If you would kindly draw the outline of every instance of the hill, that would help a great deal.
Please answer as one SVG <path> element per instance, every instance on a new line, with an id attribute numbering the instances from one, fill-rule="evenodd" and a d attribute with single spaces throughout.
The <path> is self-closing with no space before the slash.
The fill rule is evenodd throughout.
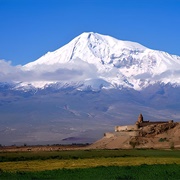
<path id="1" fill-rule="evenodd" d="M 180 149 L 180 123 L 175 122 L 171 121 L 167 122 L 166 121 L 162 121 L 160 122 L 144 122 L 140 125 L 142 126 L 137 127 L 137 122 L 136 125 L 124 126 L 119 126 L 115 127 L 115 132 L 109 133 L 105 133 L 103 138 L 97 141 L 88 147 L 91 149 L 129 149 L 136 148 L 140 149 L 142 148 L 147 149 L 151 148 L 156 149 L 173 149 L 175 148 Z"/>

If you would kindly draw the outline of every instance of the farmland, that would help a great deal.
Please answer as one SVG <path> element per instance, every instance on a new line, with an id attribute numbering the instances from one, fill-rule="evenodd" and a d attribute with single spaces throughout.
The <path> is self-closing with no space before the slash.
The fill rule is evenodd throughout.
<path id="1" fill-rule="evenodd" d="M 37 152 L 0 152 L 0 179 L 34 179 L 43 179 L 47 178 L 54 179 L 61 177 L 61 179 L 80 179 L 81 176 L 84 179 L 90 179 L 94 178 L 103 179 L 141 179 L 145 176 L 150 179 L 157 178 L 166 178 L 177 179 L 177 177 L 180 177 L 180 150 L 139 150 L 133 149 L 135 150 L 79 150 L 59 151 Z M 140 173 L 143 171 L 145 173 Z"/>

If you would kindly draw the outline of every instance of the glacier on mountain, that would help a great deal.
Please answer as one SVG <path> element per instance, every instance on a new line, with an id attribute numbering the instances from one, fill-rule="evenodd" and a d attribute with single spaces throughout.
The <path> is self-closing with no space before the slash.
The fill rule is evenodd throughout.
<path id="1" fill-rule="evenodd" d="M 45 68 L 44 69 L 45 72 L 50 70 L 53 74 L 55 70 L 62 67 L 62 68 L 59 72 L 59 77 L 57 77 L 56 81 L 62 81 L 61 77 L 61 73 L 62 69 L 67 69 L 70 71 L 76 71 L 84 77 L 73 78 L 72 81 L 78 81 L 78 80 L 86 82 L 90 79 L 92 84 L 88 83 L 88 85 L 93 87 L 95 81 L 97 87 L 97 79 L 103 79 L 104 81 L 99 81 L 99 87 L 103 87 L 105 83 L 107 88 L 108 83 L 110 88 L 115 87 L 126 87 L 133 88 L 139 90 L 157 82 L 178 84 L 179 86 L 180 80 L 179 74 L 180 64 L 180 56 L 171 55 L 165 52 L 149 49 L 137 43 L 132 42 L 128 41 L 124 41 L 118 40 L 112 37 L 95 33 L 89 32 L 91 33 L 83 33 L 61 48 L 53 52 L 49 52 L 37 60 L 28 64 L 23 67 L 26 70 L 32 70 Z M 55 64 L 57 68 L 52 68 Z"/>
<path id="2" fill-rule="evenodd" d="M 39 88 L 44 88 L 53 83 L 73 85 L 74 83 L 80 85 L 79 89 L 84 89 L 81 87 L 91 87 L 92 89 L 111 88 L 132 88 L 136 90 L 141 90 L 151 84 L 160 83 L 180 85 L 180 57 L 175 55 L 171 55 L 165 52 L 153 50 L 134 42 L 118 40 L 109 36 L 91 32 L 86 33 L 83 33 L 64 46 L 53 52 L 49 52 L 35 61 L 27 64 L 21 67 L 16 68 L 16 76 L 13 76 L 13 72 L 8 74 L 9 80 L 12 75 L 12 80 L 18 82 L 19 86 L 33 86 Z"/>

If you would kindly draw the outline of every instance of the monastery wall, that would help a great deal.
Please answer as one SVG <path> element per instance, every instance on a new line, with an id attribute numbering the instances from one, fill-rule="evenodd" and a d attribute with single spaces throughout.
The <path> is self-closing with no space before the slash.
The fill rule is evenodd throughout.
<path id="1" fill-rule="evenodd" d="M 121 132 L 116 132 L 112 133 L 108 132 L 104 134 L 104 137 L 109 138 L 123 136 L 134 137 L 139 135 L 139 131 L 119 131 Z"/>
<path id="2" fill-rule="evenodd" d="M 106 132 L 108 133 L 104 133 L 104 137 L 108 138 L 115 137 L 115 133 Z"/>
<path id="3" fill-rule="evenodd" d="M 136 125 L 128 125 L 124 126 L 115 126 L 115 132 L 126 131 L 131 131 L 138 130 L 138 126 Z"/>

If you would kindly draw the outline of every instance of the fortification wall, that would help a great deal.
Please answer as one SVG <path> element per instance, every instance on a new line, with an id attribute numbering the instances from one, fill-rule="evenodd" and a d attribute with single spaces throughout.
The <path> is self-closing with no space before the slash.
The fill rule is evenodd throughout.
<path id="1" fill-rule="evenodd" d="M 116 131 L 115 136 L 130 136 L 128 137 L 132 136 L 131 137 L 133 136 L 134 137 L 139 135 L 139 131 L 120 131 L 122 132 L 117 132 Z"/>
<path id="2" fill-rule="evenodd" d="M 110 133 L 111 132 L 104 133 L 104 137 L 109 138 L 113 137 L 117 136 L 115 137 L 123 136 L 134 137 L 139 135 L 139 131 L 122 131 L 118 132 Z"/>
<path id="3" fill-rule="evenodd" d="M 138 126 L 136 125 L 129 125 L 125 126 L 115 126 L 115 132 L 125 131 L 129 131 L 138 130 Z"/>
<path id="4" fill-rule="evenodd" d="M 146 121 L 137 125 L 140 127 L 144 127 L 149 125 L 160 124 L 169 123 L 171 122 L 165 121 L 160 121 L 152 122 Z"/>
<path id="5" fill-rule="evenodd" d="M 106 132 L 108 133 L 104 133 L 104 137 L 109 138 L 116 136 L 115 135 L 115 133 L 114 133 Z"/>

